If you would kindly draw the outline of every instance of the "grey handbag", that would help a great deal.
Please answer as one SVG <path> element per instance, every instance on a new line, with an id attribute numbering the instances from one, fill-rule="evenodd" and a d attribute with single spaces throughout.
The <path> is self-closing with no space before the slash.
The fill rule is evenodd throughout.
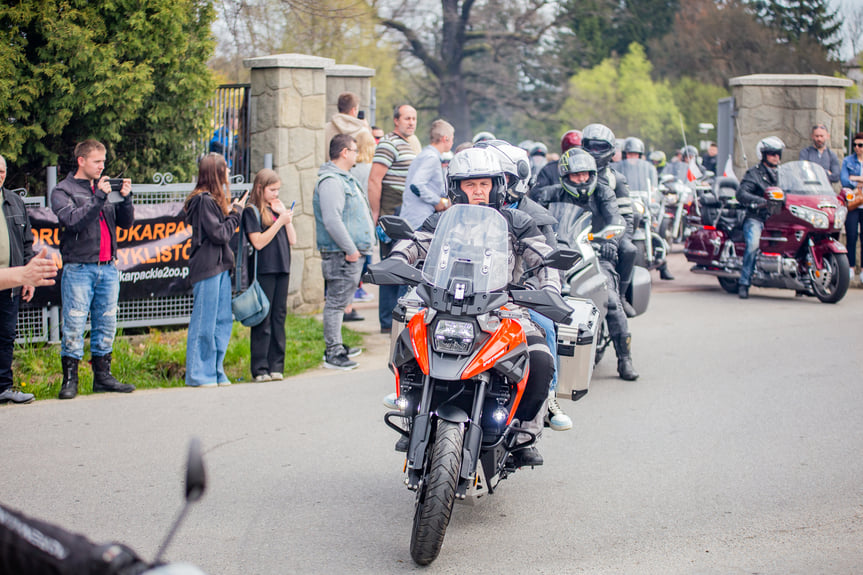
<path id="1" fill-rule="evenodd" d="M 255 260 L 254 271 L 251 283 L 247 289 L 232 299 L 232 311 L 235 319 L 245 326 L 250 327 L 257 326 L 268 316 L 270 308 L 270 302 L 256 278 L 257 272 L 257 253 L 253 248 Z M 242 264 L 244 252 L 245 238 L 243 231 L 242 219 L 241 217 L 239 229 L 239 239 L 240 249 L 238 249 L 235 280 L 239 289 L 242 281 Z M 252 204 L 252 206 L 260 222 L 261 217 L 258 208 Z"/>

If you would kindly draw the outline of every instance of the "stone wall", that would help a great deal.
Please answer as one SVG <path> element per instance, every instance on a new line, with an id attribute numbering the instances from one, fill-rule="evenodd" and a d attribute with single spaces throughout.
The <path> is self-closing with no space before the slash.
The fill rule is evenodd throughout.
<path id="1" fill-rule="evenodd" d="M 326 69 L 327 84 L 326 91 L 326 116 L 327 120 L 338 111 L 337 104 L 339 95 L 345 92 L 352 92 L 360 98 L 360 110 L 365 112 L 366 120 L 370 120 L 371 92 L 371 78 L 376 74 L 373 69 L 352 65 L 333 65 Z"/>
<path id="2" fill-rule="evenodd" d="M 324 146 L 324 126 L 336 109 L 337 96 L 344 91 L 354 91 L 361 98 L 361 109 L 368 109 L 371 98 L 371 79 L 375 70 L 354 66 L 337 66 L 333 59 L 297 54 L 282 54 L 244 60 L 244 65 L 251 70 L 251 87 L 250 102 L 251 124 L 250 166 L 253 174 L 264 167 L 264 156 L 272 153 L 272 166 L 282 179 L 281 198 L 287 207 L 294 203 L 294 224 L 299 239 L 293 249 L 288 304 L 290 309 L 299 313 L 312 313 L 320 310 L 324 300 L 324 287 L 320 263 L 320 255 L 316 248 L 313 195 L 319 167 L 326 161 Z"/>
<path id="3" fill-rule="evenodd" d="M 741 141 L 750 168 L 761 160 L 755 156 L 757 142 L 768 136 L 779 136 L 787 146 L 783 161 L 797 160 L 800 150 L 811 144 L 810 135 L 812 127 L 816 124 L 826 125 L 830 134 L 829 146 L 841 159 L 843 155 L 843 138 L 845 118 L 845 87 L 852 85 L 850 80 L 816 75 L 783 75 L 759 74 L 734 78 L 729 81 L 734 99 L 737 116 L 736 128 L 739 134 L 734 143 L 734 169 L 739 179 L 746 170 L 740 147 Z"/>

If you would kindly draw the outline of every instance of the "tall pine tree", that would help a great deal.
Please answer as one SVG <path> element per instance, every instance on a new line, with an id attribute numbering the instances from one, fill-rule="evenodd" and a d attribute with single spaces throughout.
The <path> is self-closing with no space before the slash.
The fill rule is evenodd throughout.
<path id="1" fill-rule="evenodd" d="M 819 44 L 830 54 L 837 55 L 842 42 L 840 33 L 841 25 L 837 10 L 831 11 L 827 0 L 753 0 L 750 4 L 755 10 L 758 17 L 763 23 L 777 31 L 780 37 L 789 43 L 798 44 L 802 40 L 806 38 Z"/>

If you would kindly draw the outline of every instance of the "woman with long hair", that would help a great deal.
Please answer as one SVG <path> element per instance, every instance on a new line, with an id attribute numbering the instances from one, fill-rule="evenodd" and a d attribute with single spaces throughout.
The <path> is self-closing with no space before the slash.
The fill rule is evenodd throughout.
<path id="1" fill-rule="evenodd" d="M 196 187 L 187 198 L 184 205 L 185 221 L 192 231 L 189 265 L 189 280 L 193 285 L 194 298 L 187 339 L 185 385 L 195 387 L 210 387 L 230 385 L 230 381 L 224 371 L 223 364 L 232 328 L 231 294 L 232 290 L 230 271 L 234 266 L 234 256 L 229 244 L 239 223 L 240 214 L 248 193 L 239 200 L 230 203 L 229 172 L 224 156 L 210 152 L 200 160 Z"/>
<path id="2" fill-rule="evenodd" d="M 257 278 L 270 303 L 269 315 L 259 324 L 251 328 L 250 345 L 250 367 L 253 380 L 258 382 L 283 379 L 285 352 L 285 325 L 291 256 L 290 246 L 297 242 L 296 232 L 292 223 L 293 210 L 286 208 L 280 198 L 281 179 L 272 169 L 263 169 L 256 174 L 248 204 L 241 215 L 245 234 L 255 250 L 254 258 L 250 258 L 249 268 L 251 277 L 251 266 L 257 266 Z"/>

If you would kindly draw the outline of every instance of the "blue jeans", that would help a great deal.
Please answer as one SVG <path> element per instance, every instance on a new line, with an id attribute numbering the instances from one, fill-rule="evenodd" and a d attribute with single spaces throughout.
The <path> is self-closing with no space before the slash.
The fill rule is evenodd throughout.
<path id="1" fill-rule="evenodd" d="M 114 339 L 116 331 L 119 289 L 119 273 L 114 264 L 68 263 L 63 266 L 61 281 L 62 327 L 61 356 L 83 360 L 84 346 L 84 336 L 88 314 L 90 315 L 91 328 L 90 332 L 91 356 L 101 357 L 112 353 Z"/>
<path id="2" fill-rule="evenodd" d="M 193 287 L 193 307 L 188 330 L 186 356 L 186 373 L 185 380 L 187 386 L 197 386 L 210 383 L 226 383 L 230 381 L 223 369 L 223 364 L 232 329 L 231 292 L 231 280 L 228 270 L 215 276 L 195 283 Z"/>
<path id="3" fill-rule="evenodd" d="M 759 250 L 761 234 L 764 226 L 764 222 L 756 218 L 745 218 L 743 225 L 743 232 L 746 247 L 742 262 L 741 275 L 738 283 L 742 286 L 750 286 L 752 276 L 754 272 L 757 254 Z"/>
<path id="4" fill-rule="evenodd" d="M 559 362 L 559 358 L 557 354 L 557 340 L 554 322 L 545 316 L 533 310 L 528 309 L 532 321 L 541 327 L 545 331 L 547 343 L 551 354 L 554 359 L 555 363 L 550 386 L 551 390 L 556 390 L 558 378 Z"/>
<path id="5" fill-rule="evenodd" d="M 322 260 L 322 273 L 327 286 L 323 316 L 323 332 L 327 353 L 331 352 L 342 345 L 341 331 L 344 308 L 351 302 L 359 281 L 365 260 L 361 258 L 354 262 L 346 262 L 344 252 L 325 252 L 321 254 Z"/>
<path id="6" fill-rule="evenodd" d="M 406 294 L 408 290 L 407 285 L 381 285 L 379 288 L 378 305 L 379 309 L 379 321 L 382 329 L 391 329 L 392 325 L 392 312 L 398 303 L 398 299 Z M 393 244 L 380 242 L 380 252 L 381 260 L 385 259 L 389 254 L 392 248 Z"/>

